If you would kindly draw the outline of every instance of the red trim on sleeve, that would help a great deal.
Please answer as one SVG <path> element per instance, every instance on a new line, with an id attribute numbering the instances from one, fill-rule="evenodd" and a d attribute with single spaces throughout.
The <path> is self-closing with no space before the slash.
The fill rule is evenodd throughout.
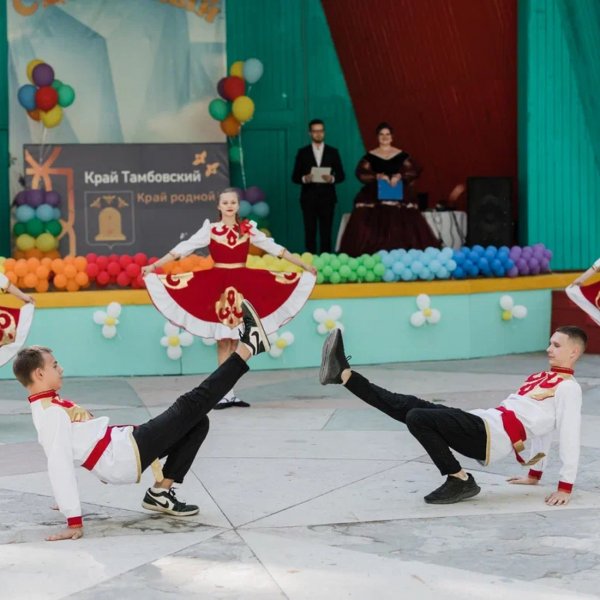
<path id="1" fill-rule="evenodd" d="M 79 528 L 83 527 L 83 521 L 81 516 L 77 516 L 79 517 L 73 517 L 67 518 L 67 526 L 70 528 Z"/>
<path id="2" fill-rule="evenodd" d="M 573 488 L 573 484 L 572 483 L 568 483 L 561 481 L 559 481 L 558 486 L 558 491 L 562 491 L 567 493 L 571 493 Z"/>
<path id="3" fill-rule="evenodd" d="M 532 469 L 530 469 L 528 475 L 529 478 L 539 480 L 542 478 L 543 472 L 538 470 Z"/>

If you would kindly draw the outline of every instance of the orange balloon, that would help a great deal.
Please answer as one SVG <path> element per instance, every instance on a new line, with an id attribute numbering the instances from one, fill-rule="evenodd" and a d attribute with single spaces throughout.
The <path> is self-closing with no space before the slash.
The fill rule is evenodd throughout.
<path id="1" fill-rule="evenodd" d="M 249 250 L 249 254 L 251 255 L 258 256 L 262 256 L 266 253 L 265 252 L 259 248 L 251 244 L 250 243 Z"/>
<path id="2" fill-rule="evenodd" d="M 38 280 L 38 281 L 35 287 L 36 291 L 36 292 L 43 293 L 47 292 L 49 288 L 49 282 L 46 278 L 46 280 Z"/>
<path id="3" fill-rule="evenodd" d="M 37 248 L 32 248 L 29 250 L 25 251 L 25 258 L 30 259 L 30 258 L 34 258 L 41 259 L 43 256 L 43 252 L 41 251 Z"/>
<path id="4" fill-rule="evenodd" d="M 68 292 L 75 292 L 79 291 L 79 286 L 74 279 L 72 279 L 67 281 L 67 283 L 66 288 Z"/>
<path id="5" fill-rule="evenodd" d="M 16 264 L 14 268 L 14 272 L 19 278 L 23 278 L 29 271 L 27 263 L 25 259 L 19 259 Z"/>
<path id="6" fill-rule="evenodd" d="M 27 111 L 30 118 L 36 121 L 40 121 L 41 117 L 40 110 L 38 109 L 36 109 L 32 111 Z"/>
<path id="7" fill-rule="evenodd" d="M 77 256 L 74 261 L 75 268 L 79 271 L 85 271 L 87 267 L 87 259 L 83 256 Z"/>
<path id="8" fill-rule="evenodd" d="M 25 253 L 19 250 L 15 250 L 13 253 L 13 257 L 18 260 L 21 259 L 25 258 Z"/>
<path id="9" fill-rule="evenodd" d="M 30 272 L 25 275 L 24 280 L 24 287 L 27 288 L 35 288 L 38 282 L 38 278 L 35 274 Z"/>
<path id="10" fill-rule="evenodd" d="M 67 264 L 64 268 L 63 274 L 69 279 L 74 279 L 77 273 L 77 270 L 74 264 Z"/>
<path id="11" fill-rule="evenodd" d="M 65 275 L 63 274 L 56 274 L 54 277 L 53 281 L 54 285 L 57 289 L 64 289 L 67 285 L 67 279 Z"/>
<path id="12" fill-rule="evenodd" d="M 51 251 L 43 253 L 43 255 L 52 259 L 56 259 L 62 257 L 57 249 Z"/>
<path id="13" fill-rule="evenodd" d="M 38 279 L 41 280 L 47 280 L 50 272 L 48 267 L 44 265 L 41 265 L 36 268 L 35 273 Z"/>
<path id="14" fill-rule="evenodd" d="M 227 136 L 234 137 L 238 135 L 240 131 L 241 126 L 238 120 L 230 113 L 224 120 L 220 122 L 220 126 L 222 130 Z"/>
<path id="15" fill-rule="evenodd" d="M 48 257 L 45 257 L 41 259 L 41 265 L 42 265 L 46 267 L 51 268 L 52 260 L 54 260 Z"/>
<path id="16" fill-rule="evenodd" d="M 89 282 L 89 278 L 86 272 L 81 271 L 76 274 L 75 278 L 75 282 L 81 287 L 86 286 Z"/>
<path id="17" fill-rule="evenodd" d="M 7 271 L 12 270 L 13 270 L 16 263 L 16 260 L 13 258 L 7 258 L 4 263 L 5 268 Z"/>
<path id="18" fill-rule="evenodd" d="M 51 266 L 53 272 L 57 274 L 59 274 L 63 273 L 64 269 L 64 264 L 62 259 L 58 258 L 52 261 Z"/>
<path id="19" fill-rule="evenodd" d="M 73 256 L 67 256 L 63 258 L 63 261 L 66 266 L 67 265 L 74 264 L 75 260 L 75 257 Z"/>
<path id="20" fill-rule="evenodd" d="M 6 273 L 5 271 L 5 276 L 8 278 L 11 283 L 11 284 L 16 285 L 18 279 L 16 273 L 15 275 L 14 271 L 7 271 Z"/>
<path id="21" fill-rule="evenodd" d="M 35 272 L 36 268 L 40 266 L 40 262 L 38 258 L 32 258 L 34 257 L 27 259 L 27 265 L 30 272 Z"/>

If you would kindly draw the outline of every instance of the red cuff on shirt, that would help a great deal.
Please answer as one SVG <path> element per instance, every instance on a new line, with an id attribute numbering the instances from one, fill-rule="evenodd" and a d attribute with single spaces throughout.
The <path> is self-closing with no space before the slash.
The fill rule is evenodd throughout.
<path id="1" fill-rule="evenodd" d="M 571 493 L 573 488 L 573 484 L 572 483 L 568 483 L 561 481 L 559 481 L 558 486 L 558 491 L 562 491 L 567 493 Z"/>
<path id="2" fill-rule="evenodd" d="M 83 527 L 83 521 L 81 516 L 77 516 L 79 517 L 73 517 L 67 518 L 67 526 L 70 528 L 79 528 Z"/>
<path id="3" fill-rule="evenodd" d="M 530 469 L 528 475 L 529 478 L 538 480 L 538 481 L 542 478 L 543 472 L 538 470 L 532 469 Z"/>

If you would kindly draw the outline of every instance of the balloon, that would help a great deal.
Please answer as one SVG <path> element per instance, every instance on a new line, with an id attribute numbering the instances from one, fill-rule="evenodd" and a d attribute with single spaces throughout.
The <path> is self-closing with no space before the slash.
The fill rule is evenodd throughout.
<path id="1" fill-rule="evenodd" d="M 25 110 L 30 111 L 34 111 L 36 108 L 36 101 L 35 99 L 37 90 L 35 86 L 27 84 L 20 87 L 17 94 L 17 98 L 20 104 Z"/>
<path id="2" fill-rule="evenodd" d="M 43 112 L 35 108 L 35 110 L 27 112 L 28 116 L 33 120 L 37 122 L 41 121 L 41 112 Z"/>
<path id="3" fill-rule="evenodd" d="M 243 78 L 232 76 L 228 76 L 225 80 L 223 84 L 223 91 L 226 99 L 233 101 L 238 97 L 244 95 L 245 91 L 245 83 Z"/>
<path id="4" fill-rule="evenodd" d="M 413 327 L 418 327 L 422 326 L 425 322 L 426 321 L 425 317 L 422 312 L 416 312 L 412 314 L 410 318 L 410 322 Z"/>
<path id="5" fill-rule="evenodd" d="M 32 59 L 28 64 L 26 68 L 26 72 L 28 80 L 32 83 L 34 83 L 32 73 L 34 68 L 39 65 L 44 63 L 44 61 L 40 59 Z"/>
<path id="6" fill-rule="evenodd" d="M 33 208 L 37 208 L 39 206 L 44 203 L 45 195 L 44 190 L 40 189 L 31 189 L 26 191 L 26 204 Z"/>
<path id="7" fill-rule="evenodd" d="M 208 109 L 210 116 L 214 119 L 218 121 L 222 121 L 228 116 L 229 112 L 229 108 L 228 103 L 223 100 L 218 98 L 212 100 L 209 104 Z"/>
<path id="8" fill-rule="evenodd" d="M 514 307 L 514 302 L 512 297 L 508 295 L 503 295 L 500 299 L 500 305 L 503 310 L 510 310 Z"/>
<path id="9" fill-rule="evenodd" d="M 58 89 L 58 103 L 61 107 L 65 108 L 69 106 L 74 103 L 75 97 L 75 92 L 73 88 L 69 85 L 63 84 Z"/>
<path id="10" fill-rule="evenodd" d="M 251 204 L 255 204 L 261 202 L 265 199 L 265 193 L 260 187 L 256 186 L 251 186 L 246 189 L 245 195 L 245 199 Z"/>
<path id="11" fill-rule="evenodd" d="M 13 205 L 18 206 L 25 204 L 26 202 L 27 195 L 25 190 L 20 190 L 15 196 L 13 200 Z"/>
<path id="12" fill-rule="evenodd" d="M 217 84 L 217 91 L 220 96 L 225 99 L 227 99 L 227 98 L 224 91 L 224 86 L 225 80 L 228 78 L 225 77 L 221 78 Z"/>
<path id="13" fill-rule="evenodd" d="M 54 212 L 54 208 L 47 204 L 41 204 L 36 210 L 36 214 L 37 218 L 44 222 L 52 221 Z"/>
<path id="14" fill-rule="evenodd" d="M 62 119 L 62 108 L 58 105 L 47 112 L 43 112 L 41 120 L 45 127 L 50 128 L 57 127 L 55 126 L 59 125 Z"/>
<path id="15" fill-rule="evenodd" d="M 262 62 L 258 59 L 254 58 L 250 58 L 245 61 L 243 67 L 243 77 L 248 83 L 253 84 L 257 82 L 263 75 L 264 69 Z"/>
<path id="16" fill-rule="evenodd" d="M 232 113 L 239 122 L 244 123 L 252 119 L 254 113 L 255 107 L 254 103 L 250 97 L 241 95 L 237 97 L 233 102 L 232 107 Z"/>
<path id="17" fill-rule="evenodd" d="M 234 163 L 238 163 L 241 162 L 241 158 L 242 152 L 241 146 L 231 146 L 229 150 L 229 155 L 230 161 Z"/>
<path id="18" fill-rule="evenodd" d="M 51 85 L 58 91 L 60 88 L 60 87 L 64 85 L 63 82 L 57 79 L 54 79 Z"/>
<path id="19" fill-rule="evenodd" d="M 46 191 L 45 196 L 45 203 L 51 206 L 52 207 L 57 207 L 60 203 L 61 199 L 60 194 L 57 193 L 59 192 L 53 191 Z"/>
<path id="20" fill-rule="evenodd" d="M 27 223 L 18 222 L 14 224 L 13 229 L 13 234 L 16 238 L 17 237 L 22 234 L 27 232 L 26 227 Z"/>
<path id="21" fill-rule="evenodd" d="M 513 309 L 512 313 L 514 317 L 518 319 L 522 319 L 526 317 L 527 315 L 527 310 L 526 306 L 518 305 L 513 308 Z"/>
<path id="22" fill-rule="evenodd" d="M 22 205 L 16 208 L 15 214 L 17 221 L 22 222 L 26 222 L 35 217 L 35 213 L 34 209 L 28 205 Z"/>
<path id="23" fill-rule="evenodd" d="M 45 87 L 40 87 L 36 92 L 35 97 L 36 107 L 43 111 L 50 111 L 53 107 L 57 105 L 58 101 L 58 94 L 56 90 L 51 86 L 47 86 Z"/>
<path id="24" fill-rule="evenodd" d="M 240 123 L 236 120 L 234 116 L 230 114 L 224 120 L 220 122 L 221 129 L 226 136 L 234 137 L 238 135 L 240 130 Z"/>
<path id="25" fill-rule="evenodd" d="M 242 219 L 243 218 L 247 217 L 251 212 L 252 211 L 252 207 L 249 202 L 245 200 L 241 200 L 239 204 L 239 215 Z"/>
<path id="26" fill-rule="evenodd" d="M 45 229 L 46 227 L 47 232 L 56 237 L 58 237 L 62 231 L 62 226 L 58 220 L 52 219 L 45 224 Z"/>
<path id="27" fill-rule="evenodd" d="M 32 236 L 25 233 L 16 238 L 16 245 L 18 249 L 22 251 L 26 251 L 31 249 L 35 247 L 35 240 Z"/>
<path id="28" fill-rule="evenodd" d="M 53 218 L 57 220 L 60 219 L 61 215 L 60 209 L 58 208 L 54 208 L 54 213 Z"/>
<path id="29" fill-rule="evenodd" d="M 244 61 L 237 61 L 232 64 L 230 68 L 229 73 L 231 76 L 235 76 L 241 78 L 243 77 Z"/>
<path id="30" fill-rule="evenodd" d="M 45 227 L 43 221 L 37 217 L 34 217 L 25 223 L 26 232 L 30 235 L 34 237 L 34 238 L 40 235 L 45 231 Z"/>
<path id="31" fill-rule="evenodd" d="M 266 202 L 262 201 L 253 205 L 252 211 L 257 217 L 264 218 L 268 216 L 270 211 L 269 206 Z"/>
<path id="32" fill-rule="evenodd" d="M 35 66 L 32 70 L 32 77 L 33 83 L 39 87 L 51 86 L 54 79 L 54 71 L 51 66 L 45 63 L 42 63 Z"/>
<path id="33" fill-rule="evenodd" d="M 35 243 L 36 247 L 43 252 L 47 252 L 55 249 L 57 245 L 56 238 L 49 233 L 43 233 L 36 239 Z"/>

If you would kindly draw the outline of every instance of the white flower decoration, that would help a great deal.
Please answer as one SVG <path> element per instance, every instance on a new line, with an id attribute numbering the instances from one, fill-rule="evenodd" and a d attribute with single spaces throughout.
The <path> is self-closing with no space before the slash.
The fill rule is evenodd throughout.
<path id="1" fill-rule="evenodd" d="M 286 331 L 281 334 L 274 333 L 269 336 L 269 340 L 271 343 L 271 348 L 269 352 L 270 356 L 274 358 L 279 358 L 287 347 L 293 344 L 295 337 L 290 331 Z"/>
<path id="2" fill-rule="evenodd" d="M 121 305 L 117 302 L 111 302 L 107 307 L 106 311 L 99 310 L 94 312 L 93 319 L 96 324 L 102 325 L 102 335 L 107 339 L 111 339 L 115 337 L 117 333 L 117 326 L 119 323 L 118 317 L 120 316 L 122 309 Z"/>
<path id="3" fill-rule="evenodd" d="M 319 334 L 324 335 L 335 329 L 340 329 L 340 331 L 344 332 L 344 327 L 340 320 L 342 313 L 342 308 L 338 305 L 334 305 L 329 308 L 330 309 L 318 308 L 313 312 L 313 319 L 318 323 L 317 330 Z"/>
<path id="4" fill-rule="evenodd" d="M 167 356 L 172 360 L 177 360 L 181 358 L 182 354 L 182 347 L 190 346 L 193 342 L 193 336 L 185 330 L 181 330 L 170 323 L 165 323 L 164 330 L 165 335 L 161 338 L 160 343 L 162 346 L 167 348 Z"/>
<path id="5" fill-rule="evenodd" d="M 411 315 L 410 322 L 414 327 L 419 327 L 425 324 L 426 322 L 430 324 L 437 324 L 441 318 L 441 312 L 437 309 L 431 308 L 431 298 L 425 294 L 419 294 L 416 299 L 416 303 L 419 310 Z"/>
<path id="6" fill-rule="evenodd" d="M 500 299 L 499 303 L 502 310 L 501 316 L 502 320 L 506 321 L 510 321 L 513 317 L 519 319 L 523 319 L 526 317 L 528 312 L 526 307 L 522 305 L 515 305 L 514 300 L 511 296 L 507 295 L 503 295 Z"/>

